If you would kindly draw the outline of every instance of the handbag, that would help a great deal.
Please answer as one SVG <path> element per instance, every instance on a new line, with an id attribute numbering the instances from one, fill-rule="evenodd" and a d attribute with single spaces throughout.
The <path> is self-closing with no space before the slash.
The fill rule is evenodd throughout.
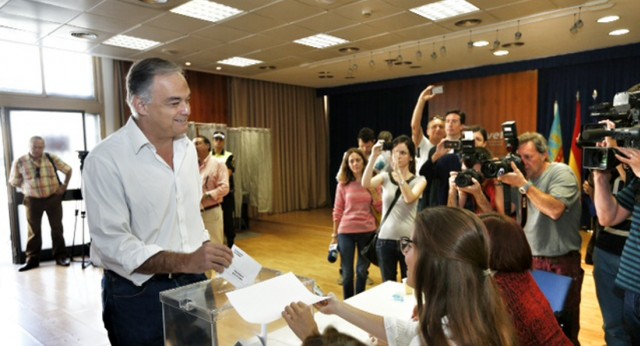
<path id="1" fill-rule="evenodd" d="M 378 266 L 379 263 L 376 248 L 378 238 L 378 234 L 380 229 L 382 225 L 389 215 L 394 205 L 395 205 L 401 194 L 400 188 L 398 186 L 393 200 L 389 206 L 375 233 L 373 234 L 371 238 L 367 243 L 360 251 L 360 255 L 368 259 L 371 264 Z M 388 173 L 391 180 L 395 185 L 395 182 L 390 174 Z M 415 176 L 406 181 L 409 183 Z"/>

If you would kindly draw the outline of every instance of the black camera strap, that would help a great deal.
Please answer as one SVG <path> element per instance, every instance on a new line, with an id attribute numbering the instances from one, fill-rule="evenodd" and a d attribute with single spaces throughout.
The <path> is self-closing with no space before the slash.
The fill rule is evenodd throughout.
<path id="1" fill-rule="evenodd" d="M 525 225 L 527 220 L 527 203 L 528 203 L 526 195 L 521 195 L 520 208 L 520 224 L 523 229 Z"/>
<path id="2" fill-rule="evenodd" d="M 45 155 L 51 163 L 54 169 L 54 172 L 56 177 L 59 184 L 60 185 L 62 185 L 62 183 L 59 177 L 57 172 L 58 170 L 50 154 L 45 152 Z"/>

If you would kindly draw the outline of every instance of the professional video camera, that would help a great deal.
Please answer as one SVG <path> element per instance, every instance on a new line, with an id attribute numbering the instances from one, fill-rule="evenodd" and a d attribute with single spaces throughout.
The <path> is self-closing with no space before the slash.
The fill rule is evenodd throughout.
<path id="1" fill-rule="evenodd" d="M 595 143 L 609 136 L 616 140 L 619 147 L 640 148 L 640 89 L 640 84 L 633 87 L 628 92 L 619 92 L 614 97 L 613 107 L 608 103 L 603 103 L 596 105 L 590 107 L 590 116 L 598 121 L 603 120 L 609 120 L 615 122 L 616 129 L 608 129 L 604 126 L 600 124 L 596 125 L 594 124 L 585 126 L 581 134 L 579 142 L 584 145 L 583 152 L 583 167 L 587 169 L 606 170 L 613 170 L 619 163 L 615 156 L 616 153 L 614 148 L 602 147 L 596 147 Z"/>
<path id="2" fill-rule="evenodd" d="M 491 158 L 486 157 L 486 155 L 482 155 L 475 147 L 475 141 L 473 138 L 473 134 L 467 135 L 465 133 L 465 139 L 459 140 L 460 146 L 461 161 L 467 169 L 458 173 L 455 179 L 455 184 L 459 187 L 465 187 L 473 185 L 472 178 L 475 178 L 481 185 L 484 179 L 478 172 L 473 169 L 474 165 Z"/>
<path id="3" fill-rule="evenodd" d="M 482 162 L 481 171 L 485 178 L 496 178 L 513 171 L 511 166 L 511 162 L 514 162 L 518 168 L 523 174 L 525 173 L 524 164 L 520 156 L 516 152 L 519 144 L 517 130 L 515 121 L 507 121 L 502 124 L 502 132 L 505 140 L 508 153 L 505 157 L 501 159 L 489 160 Z"/>

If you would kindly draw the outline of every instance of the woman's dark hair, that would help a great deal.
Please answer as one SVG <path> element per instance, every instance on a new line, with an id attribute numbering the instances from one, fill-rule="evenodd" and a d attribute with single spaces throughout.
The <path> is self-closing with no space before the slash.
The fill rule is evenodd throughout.
<path id="1" fill-rule="evenodd" d="M 513 219 L 501 214 L 495 213 L 480 214 L 480 217 L 487 229 L 491 242 L 491 252 L 490 265 L 491 269 L 500 272 L 524 272 L 532 269 L 532 252 L 523 230 Z"/>
<path id="2" fill-rule="evenodd" d="M 155 76 L 176 73 L 183 73 L 182 67 L 172 62 L 158 58 L 147 58 L 139 61 L 133 64 L 128 72 L 126 80 L 127 84 L 127 102 L 135 116 L 136 112 L 133 103 L 134 96 L 140 97 L 145 103 L 149 103 L 151 100 L 151 89 Z"/>
<path id="3" fill-rule="evenodd" d="M 345 154 L 341 164 L 340 174 L 338 178 L 339 183 L 343 184 L 347 184 L 351 182 L 357 180 L 353 172 L 349 166 L 349 157 L 354 153 L 358 154 L 362 158 L 363 162 L 363 169 L 367 164 L 367 160 L 364 154 L 360 149 L 356 148 L 349 148 Z"/>
<path id="4" fill-rule="evenodd" d="M 416 154 L 415 145 L 412 139 L 406 135 L 400 135 L 393 140 L 392 148 L 394 148 L 398 145 L 403 143 L 406 145 L 409 152 L 410 159 L 409 166 L 409 171 L 414 174 L 416 174 L 415 152 Z"/>
<path id="5" fill-rule="evenodd" d="M 322 335 L 316 335 L 308 337 L 303 341 L 302 346 L 362 346 L 366 345 L 354 337 L 340 332 L 330 325 L 329 327 L 327 327 Z"/>
<path id="6" fill-rule="evenodd" d="M 516 343 L 516 335 L 508 312 L 502 300 L 498 289 L 489 269 L 489 239 L 484 225 L 474 213 L 464 209 L 440 206 L 425 209 L 417 215 L 413 238 L 416 260 L 413 270 L 415 277 L 415 291 L 420 327 L 420 335 L 424 344 L 433 345 L 448 345 L 450 340 L 457 345 L 512 345 Z"/>

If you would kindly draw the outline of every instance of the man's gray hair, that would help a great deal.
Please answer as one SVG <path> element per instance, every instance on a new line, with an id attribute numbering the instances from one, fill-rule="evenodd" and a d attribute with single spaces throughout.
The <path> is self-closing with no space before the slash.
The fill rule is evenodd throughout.
<path id="1" fill-rule="evenodd" d="M 537 153 L 544 154 L 548 153 L 548 149 L 547 140 L 541 134 L 534 132 L 526 132 L 518 137 L 519 145 L 522 145 L 528 142 L 532 142 L 535 146 Z"/>
<path id="2" fill-rule="evenodd" d="M 183 69 L 178 65 L 172 62 L 159 58 L 147 58 L 139 61 L 133 64 L 128 72 L 126 80 L 127 94 L 127 102 L 133 114 L 137 116 L 133 103 L 134 96 L 140 97 L 145 103 L 149 103 L 151 100 L 151 88 L 155 76 L 176 73 L 183 74 Z"/>

